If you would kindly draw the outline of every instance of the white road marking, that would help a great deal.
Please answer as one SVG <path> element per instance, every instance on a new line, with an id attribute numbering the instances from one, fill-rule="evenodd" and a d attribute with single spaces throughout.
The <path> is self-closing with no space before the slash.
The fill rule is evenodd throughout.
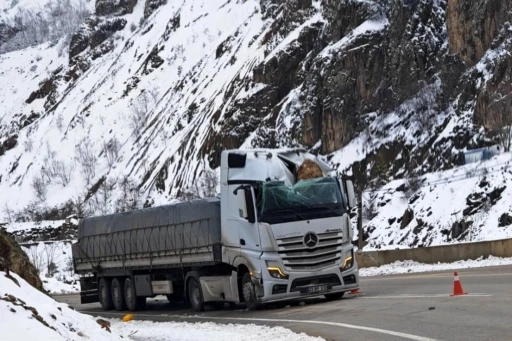
<path id="1" fill-rule="evenodd" d="M 438 341 L 438 340 L 430 338 L 399 332 L 392 331 L 383 329 L 350 324 L 334 322 L 322 321 L 301 320 L 279 319 L 248 318 L 217 317 L 195 316 L 177 316 L 173 316 L 174 317 L 184 319 L 201 319 L 214 320 L 212 319 L 234 321 L 232 320 L 247 321 L 270 322 L 295 323 L 302 324 L 312 324 L 327 325 L 351 329 L 361 330 L 384 334 L 416 341 Z"/>
<path id="2" fill-rule="evenodd" d="M 475 293 L 473 294 L 469 294 L 458 296 L 450 296 L 450 294 L 420 294 L 416 295 L 412 294 L 394 295 L 388 295 L 368 296 L 358 296 L 357 299 L 388 299 L 417 298 L 428 298 L 451 297 L 491 297 L 494 295 L 481 293 Z"/>

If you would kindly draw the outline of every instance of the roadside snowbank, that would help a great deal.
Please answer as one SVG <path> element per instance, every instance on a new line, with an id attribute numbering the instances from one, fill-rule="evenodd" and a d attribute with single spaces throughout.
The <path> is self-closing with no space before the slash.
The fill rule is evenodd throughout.
<path id="1" fill-rule="evenodd" d="M 7 278 L 4 272 L 0 272 L 0 315 L 2 320 L 0 324 L 0 340 L 5 341 L 36 340 L 69 341 L 82 341 L 88 339 L 98 341 L 119 341 L 124 340 L 113 327 L 110 333 L 100 327 L 92 316 L 83 315 L 69 308 L 67 304 L 59 303 L 34 288 L 16 274 L 11 273 L 12 277 L 18 282 L 19 286 L 11 279 Z"/>
<path id="2" fill-rule="evenodd" d="M 394 263 L 377 267 L 366 268 L 360 269 L 360 277 L 366 277 L 384 275 L 402 274 L 411 273 L 429 272 L 449 270 L 453 270 L 486 267 L 508 265 L 512 265 L 512 258 L 500 258 L 492 256 L 486 259 L 480 258 L 476 260 L 467 260 L 450 263 L 424 264 L 408 260 L 404 261 L 398 261 Z"/>
<path id="3" fill-rule="evenodd" d="M 133 340 L 172 341 L 213 341 L 226 340 L 257 341 L 261 340 L 272 341 L 284 340 L 291 341 L 326 341 L 322 338 L 309 336 L 303 333 L 297 334 L 287 329 L 280 327 L 275 327 L 261 326 L 252 324 L 248 325 L 239 325 L 231 324 L 225 325 L 208 322 L 204 323 L 170 322 L 162 323 L 158 323 L 147 321 L 132 321 L 125 323 L 118 320 L 112 322 L 112 328 L 118 330 L 126 335 L 132 335 Z"/>

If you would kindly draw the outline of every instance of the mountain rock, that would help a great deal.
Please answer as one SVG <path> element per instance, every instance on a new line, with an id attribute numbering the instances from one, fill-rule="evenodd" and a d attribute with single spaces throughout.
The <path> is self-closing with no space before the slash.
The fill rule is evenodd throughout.
<path id="1" fill-rule="evenodd" d="M 101 16 L 114 15 L 119 16 L 127 14 L 132 13 L 134 8 L 137 4 L 137 0 L 96 0 L 95 5 L 95 11 L 96 15 Z"/>

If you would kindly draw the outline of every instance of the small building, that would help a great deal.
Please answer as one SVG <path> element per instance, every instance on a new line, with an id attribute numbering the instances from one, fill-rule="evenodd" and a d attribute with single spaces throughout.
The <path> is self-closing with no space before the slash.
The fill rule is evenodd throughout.
<path id="1" fill-rule="evenodd" d="M 488 160 L 501 152 L 501 146 L 497 145 L 490 146 L 476 149 L 474 149 L 465 151 L 464 154 L 465 164 L 474 163 L 483 161 Z"/>

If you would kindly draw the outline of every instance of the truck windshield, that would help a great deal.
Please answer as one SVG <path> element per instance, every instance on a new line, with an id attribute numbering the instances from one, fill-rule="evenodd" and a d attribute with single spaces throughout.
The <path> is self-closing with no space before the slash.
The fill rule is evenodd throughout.
<path id="1" fill-rule="evenodd" d="M 272 224 L 303 220 L 315 219 L 338 216 L 342 216 L 346 212 L 341 193 L 336 179 L 327 177 L 300 181 L 291 187 L 287 186 L 281 182 L 269 182 L 263 183 L 261 190 L 261 200 L 259 204 L 260 221 Z"/>

